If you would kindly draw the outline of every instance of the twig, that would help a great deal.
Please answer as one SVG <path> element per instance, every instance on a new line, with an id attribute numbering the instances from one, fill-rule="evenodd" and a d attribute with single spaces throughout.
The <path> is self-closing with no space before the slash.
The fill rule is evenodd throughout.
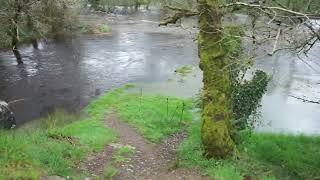
<path id="1" fill-rule="evenodd" d="M 302 100 L 304 102 L 316 104 L 320 104 L 320 101 L 316 101 L 310 100 L 295 96 L 291 95 L 288 96 L 295 98 L 299 100 Z"/>
<path id="2" fill-rule="evenodd" d="M 274 45 L 272 52 L 271 52 L 267 54 L 271 56 L 274 55 L 275 51 L 276 53 L 278 41 L 281 33 L 281 28 L 279 28 L 278 31 Z"/>
<path id="3" fill-rule="evenodd" d="M 268 10 L 274 10 L 286 12 L 291 14 L 300 16 L 305 17 L 308 19 L 311 17 L 319 17 L 320 15 L 318 14 L 306 14 L 299 12 L 288 9 L 281 7 L 272 6 L 268 6 L 257 4 L 251 4 L 240 2 L 234 2 L 236 3 L 232 3 L 221 6 L 222 7 L 240 6 L 243 6 L 253 8 L 257 8 L 263 10 L 267 9 Z"/>
<path id="4" fill-rule="evenodd" d="M 8 102 L 9 105 L 14 104 L 18 102 L 24 101 L 28 99 L 17 99 L 19 100 L 15 100 Z"/>

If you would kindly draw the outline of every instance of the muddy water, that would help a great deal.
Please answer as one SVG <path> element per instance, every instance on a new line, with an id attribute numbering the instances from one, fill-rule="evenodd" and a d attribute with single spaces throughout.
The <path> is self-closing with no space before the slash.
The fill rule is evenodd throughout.
<path id="1" fill-rule="evenodd" d="M 104 92 L 130 82 L 147 83 L 166 82 L 173 73 L 176 68 L 184 65 L 197 64 L 197 47 L 189 33 L 176 27 L 162 28 L 158 28 L 158 22 L 159 17 L 156 12 L 142 12 L 129 17 L 125 16 L 115 17 L 99 17 L 99 21 L 111 24 L 112 36 L 101 36 L 81 37 L 68 42 L 42 42 L 39 50 L 33 50 L 32 47 L 25 47 L 21 48 L 25 63 L 23 66 L 17 66 L 13 57 L 10 52 L 2 52 L 0 55 L 0 99 L 8 101 L 18 101 L 10 105 L 12 109 L 15 113 L 19 125 L 20 124 L 42 116 L 53 111 L 58 108 L 67 110 L 72 112 L 76 112 L 87 104 L 90 100 Z"/>

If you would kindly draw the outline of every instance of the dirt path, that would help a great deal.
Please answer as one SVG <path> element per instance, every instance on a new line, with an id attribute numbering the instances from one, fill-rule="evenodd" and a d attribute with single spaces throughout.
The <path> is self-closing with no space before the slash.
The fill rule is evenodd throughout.
<path id="1" fill-rule="evenodd" d="M 126 179 L 130 180 L 139 179 L 163 179 L 167 180 L 186 179 L 208 179 L 208 178 L 201 176 L 199 172 L 195 170 L 176 168 L 176 150 L 184 137 L 183 133 L 176 134 L 170 137 L 157 146 L 145 140 L 141 135 L 136 132 L 136 130 L 125 123 L 120 121 L 116 114 L 112 114 L 106 118 L 106 125 L 119 133 L 119 139 L 118 143 L 122 145 L 129 145 L 135 148 L 135 154 L 131 157 L 129 162 L 118 165 L 118 174 L 112 178 L 121 180 Z M 109 145 L 100 153 L 88 158 L 84 164 L 86 169 L 94 176 L 101 176 L 106 164 L 111 161 L 112 153 L 115 148 Z"/>

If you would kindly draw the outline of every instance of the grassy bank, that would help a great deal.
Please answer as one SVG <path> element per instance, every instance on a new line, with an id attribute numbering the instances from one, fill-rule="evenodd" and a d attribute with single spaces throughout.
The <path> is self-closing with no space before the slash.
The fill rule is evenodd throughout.
<path id="1" fill-rule="evenodd" d="M 37 179 L 44 175 L 57 175 L 65 177 L 69 176 L 74 177 L 82 175 L 76 175 L 75 170 L 76 166 L 88 153 L 101 150 L 105 144 L 109 143 L 116 140 L 116 134 L 110 129 L 106 128 L 103 122 L 94 117 L 90 117 L 79 120 L 77 116 L 72 116 L 61 112 L 57 112 L 46 119 L 41 121 L 46 122 L 52 121 L 46 125 L 38 125 L 41 127 L 47 126 L 48 128 L 35 128 L 31 126 L 8 132 L 0 132 L 0 150 L 1 154 L 0 161 L 0 179 Z M 54 123 L 61 124 L 66 124 L 61 126 L 60 126 Z M 72 120 L 72 124 L 68 122 Z"/>
<path id="2" fill-rule="evenodd" d="M 82 111 L 84 112 L 82 116 L 69 115 L 59 111 L 43 119 L 32 122 L 21 128 L 11 131 L 4 131 L 0 132 L 0 179 L 39 179 L 39 177 L 46 175 L 56 175 L 65 177 L 69 176 L 79 180 L 82 175 L 75 171 L 81 160 L 89 153 L 100 151 L 107 144 L 116 141 L 117 137 L 116 133 L 111 129 L 107 128 L 103 120 L 107 114 L 113 111 L 117 112 L 121 118 L 138 129 L 146 138 L 154 142 L 157 142 L 169 135 L 178 131 L 191 121 L 192 117 L 189 111 L 191 102 L 175 98 L 170 98 L 159 96 L 144 95 L 140 93 L 127 93 L 126 90 L 131 87 L 129 85 L 122 88 L 116 89 L 105 94 L 93 101 Z"/>
<path id="3" fill-rule="evenodd" d="M 246 137 L 244 143 L 239 146 L 240 155 L 238 159 L 218 160 L 208 160 L 203 157 L 203 150 L 201 149 L 200 130 L 200 121 L 195 121 L 190 127 L 189 132 L 189 136 L 181 146 L 179 150 L 179 157 L 180 161 L 179 165 L 183 167 L 198 167 L 206 174 L 217 179 L 226 180 L 239 180 L 248 178 L 259 179 L 315 179 L 320 178 L 320 137 L 292 136 L 289 135 L 263 134 L 256 133 Z"/>
<path id="4" fill-rule="evenodd" d="M 128 123 L 134 127 L 145 137 L 149 140 L 153 142 L 158 142 L 169 135 L 174 133 L 180 130 L 186 125 L 190 123 L 192 119 L 192 115 L 189 110 L 191 109 L 191 101 L 172 97 L 166 97 L 158 95 L 145 95 L 141 92 L 135 93 L 125 93 L 122 89 L 118 89 L 100 97 L 100 98 L 96 100 L 90 105 L 88 113 L 98 115 L 101 111 L 101 109 L 105 109 L 107 106 L 112 111 L 116 111 L 120 118 Z"/>
<path id="5" fill-rule="evenodd" d="M 179 166 L 184 167 L 197 167 L 206 174 L 217 179 L 228 180 L 249 179 L 320 179 L 320 137 L 313 137 L 267 134 L 255 134 L 244 136 L 244 141 L 239 147 L 239 155 L 238 159 L 216 160 L 203 158 L 203 151 L 201 147 L 200 131 L 201 125 L 199 117 L 193 117 L 190 112 L 191 106 L 191 101 L 176 98 L 153 95 L 145 95 L 141 92 L 128 94 L 127 89 L 132 87 L 128 85 L 105 94 L 93 101 L 83 111 L 83 116 L 68 115 L 62 112 L 57 112 L 44 119 L 36 121 L 13 131 L 0 131 L 0 179 L 37 179 L 44 175 L 57 175 L 65 177 L 69 176 L 76 179 L 86 176 L 76 171 L 80 161 L 90 153 L 100 151 L 106 144 L 116 141 L 117 133 L 105 126 L 104 119 L 108 113 L 117 112 L 121 119 L 132 125 L 144 136 L 151 141 L 156 143 L 173 133 L 177 132 L 188 126 L 189 136 L 180 147 L 178 152 Z M 114 162 L 126 161 L 126 154 L 133 153 L 124 147 L 113 155 Z M 105 177 L 113 177 L 117 171 L 112 165 L 106 166 Z"/>

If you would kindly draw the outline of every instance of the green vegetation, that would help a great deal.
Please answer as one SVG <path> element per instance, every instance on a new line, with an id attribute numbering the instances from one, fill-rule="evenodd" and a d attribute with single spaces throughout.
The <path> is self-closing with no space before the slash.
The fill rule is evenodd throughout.
<path id="1" fill-rule="evenodd" d="M 111 30 L 110 29 L 108 25 L 102 24 L 100 25 L 84 25 L 79 27 L 79 29 L 80 33 L 85 34 L 101 34 L 110 33 Z"/>
<path id="2" fill-rule="evenodd" d="M 101 25 L 99 30 L 100 30 L 101 33 L 106 33 L 110 32 L 110 28 L 106 25 Z"/>
<path id="3" fill-rule="evenodd" d="M 169 135 L 178 131 L 192 120 L 192 114 L 188 111 L 191 107 L 190 102 L 181 100 L 176 98 L 169 98 L 161 96 L 150 96 L 125 92 L 131 85 L 126 86 L 112 91 L 95 100 L 85 109 L 86 117 L 81 116 L 69 115 L 60 111 L 50 115 L 46 118 L 39 120 L 13 131 L 4 131 L 0 132 L 0 151 L 2 156 L 0 158 L 0 179 L 37 179 L 43 175 L 75 176 L 74 168 L 88 153 L 100 151 L 107 144 L 116 140 L 116 133 L 111 129 L 107 128 L 102 120 L 105 118 L 107 112 L 117 111 L 121 118 L 137 128 L 145 137 L 154 142 L 157 142 Z M 123 146 L 113 156 L 114 160 L 118 163 L 127 161 L 127 157 L 134 152 L 132 148 L 128 146 Z M 114 171 L 108 170 L 105 174 L 112 175 Z"/>
<path id="4" fill-rule="evenodd" d="M 16 58 L 18 64 L 23 64 L 22 57 L 17 46 L 24 43 L 31 43 L 35 49 L 38 49 L 38 39 L 43 38 L 47 38 L 64 39 L 68 35 L 73 33 L 77 18 L 78 6 L 76 2 L 69 0 L 52 0 L 48 1 L 26 0 L 0 0 L 1 7 L 0 8 L 0 22 L 2 25 L 0 28 L 0 48 L 11 48 Z"/>
<path id="5" fill-rule="evenodd" d="M 103 122 L 93 117 L 89 117 L 83 120 L 73 119 L 74 122 L 61 127 L 57 126 L 55 122 L 62 124 L 65 120 L 69 121 L 72 116 L 59 113 L 55 116 L 51 116 L 46 120 L 41 120 L 48 123 L 50 119 L 53 123 L 49 125 L 47 129 L 37 128 L 23 128 L 8 132 L 0 132 L 0 152 L 4 155 L 0 157 L 0 179 L 38 179 L 42 175 L 57 175 L 66 177 L 67 176 L 75 175 L 74 172 L 75 165 L 88 153 L 101 150 L 105 144 L 112 142 L 116 139 L 116 134 L 110 129 L 106 128 Z M 64 117 L 68 119 L 60 119 Z"/>
<path id="6" fill-rule="evenodd" d="M 127 93 L 124 91 L 127 86 L 110 92 L 102 96 L 98 99 L 93 102 L 89 107 L 89 114 L 92 114 L 101 113 L 101 108 L 102 109 L 110 108 L 109 109 L 117 112 L 121 119 L 127 122 L 134 127 L 138 129 L 139 132 L 149 140 L 153 142 L 158 142 L 169 135 L 174 133 L 182 129 L 184 125 L 188 124 L 191 120 L 192 116 L 189 110 L 191 107 L 191 101 L 184 101 L 180 99 L 171 97 L 166 97 L 155 95 L 144 95 L 140 92 L 141 93 Z M 101 114 L 97 116 L 102 116 Z"/>
<path id="7" fill-rule="evenodd" d="M 320 137 L 312 137 L 288 135 L 265 134 L 255 133 L 251 135 L 249 134 L 244 134 L 244 139 L 243 144 L 239 145 L 239 155 L 238 159 L 231 159 L 221 160 L 211 159 L 209 160 L 203 157 L 204 152 L 201 145 L 200 130 L 201 126 L 200 119 L 191 124 L 189 131 L 189 136 L 180 147 L 179 152 L 179 165 L 183 167 L 197 167 L 203 170 L 204 173 L 212 177 L 219 179 L 232 180 L 243 179 L 247 177 L 263 179 L 317 179 L 320 175 Z"/>
<path id="8" fill-rule="evenodd" d="M 193 69 L 191 68 L 193 67 L 187 66 L 183 66 L 181 67 L 176 69 L 175 72 L 176 73 L 182 76 L 186 76 L 187 74 L 191 73 Z"/>
<path id="9" fill-rule="evenodd" d="M 118 172 L 118 171 L 115 167 L 111 166 L 107 166 L 104 171 L 104 178 L 110 180 L 108 179 L 112 179 Z"/>
<path id="10" fill-rule="evenodd" d="M 296 136 L 269 134 L 253 134 L 243 145 L 243 149 L 247 152 L 250 157 L 255 158 L 263 163 L 267 166 L 272 168 L 273 172 L 277 174 L 281 175 L 279 169 L 285 170 L 291 177 L 296 177 L 299 179 L 316 179 L 320 177 L 320 137 L 309 137 L 300 135 Z"/>
<path id="11" fill-rule="evenodd" d="M 128 162 L 129 160 L 129 158 L 128 157 L 134 154 L 134 150 L 133 147 L 129 146 L 122 146 L 124 147 L 120 147 L 113 155 L 113 160 L 115 163 L 119 163 Z"/>
<path id="12" fill-rule="evenodd" d="M 135 151 L 134 150 L 135 148 L 129 145 L 125 145 L 125 146 L 118 144 L 115 144 L 110 146 L 114 146 L 116 149 L 112 156 L 112 161 L 107 164 L 104 171 L 104 178 L 107 179 L 111 179 L 118 173 L 118 169 L 115 167 L 119 167 L 119 165 L 126 163 L 130 161 L 130 157 L 134 154 Z"/>
<path id="13" fill-rule="evenodd" d="M 79 28 L 80 33 L 85 34 L 94 34 L 94 32 L 95 28 L 89 25 L 85 25 L 80 27 Z"/>

